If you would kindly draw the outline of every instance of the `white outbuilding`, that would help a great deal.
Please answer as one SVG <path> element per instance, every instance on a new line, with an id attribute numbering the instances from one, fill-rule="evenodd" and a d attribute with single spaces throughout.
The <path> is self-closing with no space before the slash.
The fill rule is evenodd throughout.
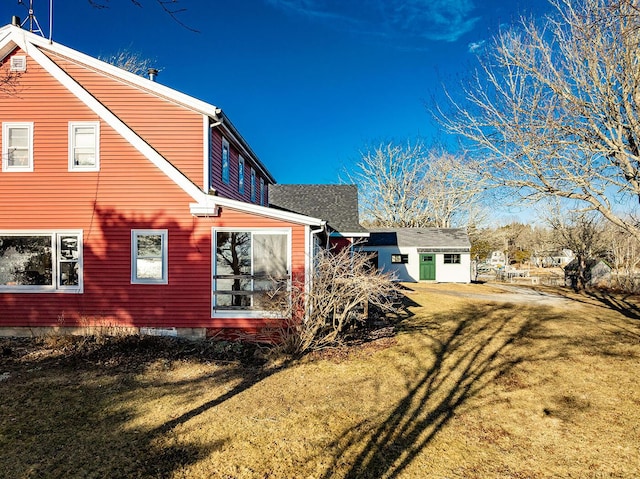
<path id="1" fill-rule="evenodd" d="M 410 282 L 426 281 L 464 283 L 471 283 L 471 262 L 470 255 L 471 243 L 464 228 L 395 228 L 393 229 L 376 229 L 370 230 L 370 235 L 367 242 L 362 245 L 361 250 L 376 253 L 372 260 L 379 270 L 395 274 L 399 281 Z"/>

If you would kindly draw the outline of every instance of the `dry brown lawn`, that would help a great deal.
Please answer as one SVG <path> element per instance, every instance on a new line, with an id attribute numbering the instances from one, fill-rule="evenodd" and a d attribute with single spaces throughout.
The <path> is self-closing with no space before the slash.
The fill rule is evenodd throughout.
<path id="1" fill-rule="evenodd" d="M 117 478 L 122 477 L 213 478 L 637 478 L 640 470 L 640 309 L 629 297 L 562 293 L 570 300 L 556 307 L 503 301 L 504 292 L 485 285 L 407 285 L 407 308 L 397 325 L 397 336 L 346 349 L 313 354 L 299 360 L 273 359 L 261 363 L 244 350 L 242 360 L 223 360 L 218 349 L 237 347 L 229 344 L 203 346 L 154 340 L 103 340 L 89 344 L 56 338 L 38 342 L 0 340 L 0 478 Z"/>

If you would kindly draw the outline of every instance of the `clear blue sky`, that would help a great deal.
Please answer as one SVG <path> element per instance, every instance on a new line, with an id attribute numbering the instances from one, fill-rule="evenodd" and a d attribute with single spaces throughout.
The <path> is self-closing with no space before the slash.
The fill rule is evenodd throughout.
<path id="1" fill-rule="evenodd" d="M 155 0 L 139 0 L 140 8 L 129 0 L 92 0 L 109 8 L 92 8 L 90 0 L 53 0 L 53 40 L 90 55 L 107 57 L 126 48 L 154 61 L 160 71 L 159 82 L 222 108 L 279 183 L 336 183 L 342 170 L 354 161 L 365 145 L 387 139 L 405 140 L 410 138 L 443 139 L 424 106 L 442 93 L 442 84 L 454 85 L 475 66 L 474 49 L 489 41 L 502 25 L 511 23 L 521 15 L 539 15 L 551 9 L 545 0 L 234 0 L 179 0 L 173 7 L 186 9 L 175 16 L 198 34 L 180 25 L 161 9 Z M 45 35 L 49 37 L 49 0 L 33 0 L 35 15 Z M 28 10 L 16 0 L 3 0 L 1 10 L 7 24 L 14 14 L 26 18 Z"/>

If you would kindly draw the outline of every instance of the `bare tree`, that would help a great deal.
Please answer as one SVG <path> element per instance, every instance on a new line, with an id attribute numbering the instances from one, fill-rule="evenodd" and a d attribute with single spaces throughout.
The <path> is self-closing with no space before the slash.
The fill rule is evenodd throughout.
<path id="1" fill-rule="evenodd" d="M 560 247 L 572 249 L 577 263 L 577 275 L 576 280 L 572 286 L 577 290 L 581 290 L 585 288 L 587 282 L 586 273 L 587 260 L 596 257 L 603 257 L 607 252 L 608 246 L 602 217 L 597 215 L 592 211 L 586 212 L 575 212 L 563 213 L 558 210 L 553 215 L 547 219 L 555 235 L 556 244 Z"/>
<path id="2" fill-rule="evenodd" d="M 154 67 L 153 61 L 152 60 L 141 55 L 140 53 L 132 51 L 128 49 L 123 49 L 112 55 L 104 57 L 100 55 L 99 59 L 122 69 L 140 76 L 147 76 L 150 69 Z"/>
<path id="3" fill-rule="evenodd" d="M 640 12 L 636 0 L 550 0 L 557 11 L 540 25 L 523 19 L 516 28 L 500 34 L 471 82 L 463 88 L 463 100 L 458 100 L 450 93 L 451 110 L 440 107 L 437 114 L 446 128 L 469 141 L 485 162 L 485 171 L 495 187 L 506 188 L 523 198 L 535 201 L 548 196 L 573 200 L 575 211 L 596 211 L 608 220 L 640 238 L 640 224 L 628 214 L 631 205 L 640 201 L 640 59 L 637 48 L 640 41 Z"/>
<path id="4" fill-rule="evenodd" d="M 483 182 L 476 172 L 476 164 L 464 158 L 436 149 L 428 150 L 422 142 L 399 144 L 388 142 L 373 147 L 363 152 L 353 171 L 347 173 L 348 181 L 357 185 L 360 193 L 360 204 L 363 221 L 374 226 L 391 227 L 421 227 L 432 226 L 446 228 L 463 224 L 478 215 L 479 195 L 483 189 Z"/>

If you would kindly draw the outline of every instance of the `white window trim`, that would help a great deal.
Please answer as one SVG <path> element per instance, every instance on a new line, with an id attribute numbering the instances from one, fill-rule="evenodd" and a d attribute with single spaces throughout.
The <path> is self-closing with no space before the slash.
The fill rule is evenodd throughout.
<path id="1" fill-rule="evenodd" d="M 244 185 L 246 173 L 246 164 L 244 158 L 239 154 L 238 161 L 238 190 L 239 194 L 244 195 L 245 191 Z M 239 173 L 242 172 L 242 174 Z"/>
<path id="2" fill-rule="evenodd" d="M 250 202 L 255 203 L 257 198 L 257 194 L 256 173 L 254 168 L 252 167 L 250 171 Z"/>
<path id="3" fill-rule="evenodd" d="M 228 141 L 223 136 L 222 140 L 221 155 L 221 180 L 223 184 L 230 184 L 230 180 L 231 176 L 230 172 L 231 168 L 231 156 L 230 145 Z M 224 159 L 224 152 L 226 148 L 227 154 L 227 165 L 226 172 L 225 174 Z"/>
<path id="4" fill-rule="evenodd" d="M 168 229 L 135 229 L 131 231 L 131 284 L 168 284 Z M 137 238 L 141 235 L 160 235 L 162 242 L 161 252 L 162 258 L 162 278 L 137 278 Z"/>
<path id="5" fill-rule="evenodd" d="M 261 310 L 237 310 L 233 311 L 223 310 L 216 310 L 215 297 L 215 279 L 213 279 L 216 274 L 216 232 L 247 232 L 261 234 L 285 234 L 287 237 L 287 268 L 290 280 L 287 291 L 291 292 L 292 264 L 292 233 L 291 228 L 245 228 L 221 227 L 219 228 L 212 228 L 212 235 L 211 266 L 212 270 L 211 275 L 212 280 L 211 287 L 211 306 L 212 318 L 262 318 L 285 319 L 285 312 Z"/>
<path id="6" fill-rule="evenodd" d="M 2 141 L 2 172 L 32 172 L 34 169 L 33 141 L 34 123 L 32 122 L 3 122 Z M 18 167 L 9 165 L 9 128 L 28 128 L 29 157 L 27 166 L 20 166 Z"/>
<path id="7" fill-rule="evenodd" d="M 18 286 L 0 285 L 0 293 L 69 293 L 78 294 L 83 293 L 83 230 L 10 230 L 12 231 L 2 230 L 0 236 L 50 236 L 52 243 L 52 273 L 53 285 L 22 285 Z M 59 269 L 59 259 L 60 237 L 70 235 L 78 236 L 78 258 L 77 262 L 78 266 L 78 285 L 67 286 L 60 284 Z"/>
<path id="8" fill-rule="evenodd" d="M 68 127 L 68 171 L 79 171 L 94 172 L 100 170 L 100 122 L 77 122 L 69 122 Z M 75 129 L 78 127 L 93 127 L 95 132 L 94 142 L 95 158 L 95 164 L 90 166 L 75 165 L 74 159 L 75 139 Z"/>

